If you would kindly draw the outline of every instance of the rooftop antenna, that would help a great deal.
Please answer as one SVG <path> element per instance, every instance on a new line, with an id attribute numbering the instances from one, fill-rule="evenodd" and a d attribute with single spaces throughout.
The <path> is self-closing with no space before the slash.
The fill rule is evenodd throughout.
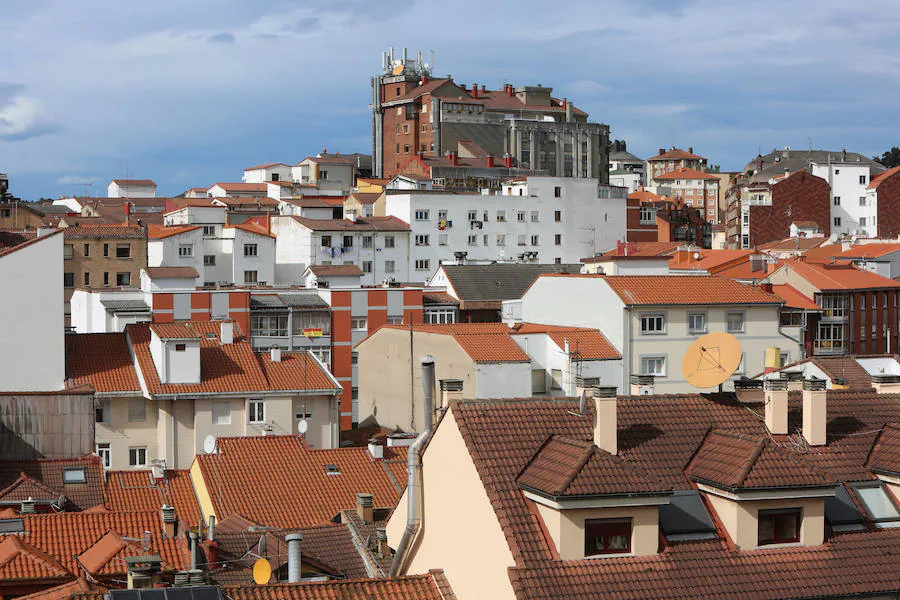
<path id="1" fill-rule="evenodd" d="M 77 187 L 79 187 L 83 188 L 82 191 L 82 196 L 89 196 L 88 190 L 87 188 L 91 187 L 93 183 L 87 182 L 83 182 L 85 183 L 80 183 L 74 185 Z"/>

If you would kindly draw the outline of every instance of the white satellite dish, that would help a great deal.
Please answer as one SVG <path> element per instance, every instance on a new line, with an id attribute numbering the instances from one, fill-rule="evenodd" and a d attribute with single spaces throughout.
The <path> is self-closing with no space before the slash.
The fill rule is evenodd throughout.
<path id="1" fill-rule="evenodd" d="M 304 419 L 302 419 L 298 421 L 297 430 L 298 430 L 298 434 L 302 435 L 305 434 L 308 429 L 308 421 Z"/>
<path id="2" fill-rule="evenodd" d="M 499 258 L 502 259 L 505 257 L 505 251 L 501 249 L 498 253 Z"/>
<path id="3" fill-rule="evenodd" d="M 209 434 L 204 438 L 203 447 L 204 452 L 208 454 L 215 453 L 216 449 L 216 444 L 217 440 L 215 435 Z"/>

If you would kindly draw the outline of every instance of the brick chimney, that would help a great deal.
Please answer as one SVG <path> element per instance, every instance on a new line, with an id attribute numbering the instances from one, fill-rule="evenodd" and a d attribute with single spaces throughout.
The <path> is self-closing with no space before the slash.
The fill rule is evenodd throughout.
<path id="1" fill-rule="evenodd" d="M 449 152 L 449 157 L 451 166 L 458 166 L 458 156 L 457 152 L 453 151 Z"/>
<path id="2" fill-rule="evenodd" d="M 770 433 L 775 434 L 787 434 L 788 430 L 788 398 L 787 383 L 779 379 L 771 379 L 764 382 L 765 410 L 765 424 Z"/>
<path id="3" fill-rule="evenodd" d="M 473 83 L 471 87 L 471 93 L 472 97 L 477 99 L 479 96 L 478 97 L 479 92 L 478 85 L 479 84 Z"/>
<path id="4" fill-rule="evenodd" d="M 512 167 L 512 158 L 510 154 L 505 154 L 503 159 L 503 163 L 505 167 L 510 168 Z"/>
<path id="5" fill-rule="evenodd" d="M 821 446 L 826 444 L 827 432 L 827 401 L 826 380 L 812 377 L 803 381 L 802 400 L 803 404 L 802 419 L 802 426 L 803 436 L 810 446 Z"/>
<path id="6" fill-rule="evenodd" d="M 612 454 L 617 454 L 617 407 L 616 388 L 603 388 L 591 390 L 595 409 L 595 419 L 593 439 L 595 446 Z"/>
<path id="7" fill-rule="evenodd" d="M 370 523 L 374 522 L 373 495 L 369 493 L 356 493 L 356 508 L 357 514 L 360 520 L 365 523 Z"/>
<path id="8" fill-rule="evenodd" d="M 161 519 L 163 526 L 163 530 L 164 534 L 167 539 L 174 539 L 177 532 L 177 521 L 175 515 L 175 508 L 164 503 L 161 508 Z"/>
<path id="9" fill-rule="evenodd" d="M 489 168 L 494 168 L 495 159 L 492 155 L 488 155 L 486 158 L 486 166 Z"/>

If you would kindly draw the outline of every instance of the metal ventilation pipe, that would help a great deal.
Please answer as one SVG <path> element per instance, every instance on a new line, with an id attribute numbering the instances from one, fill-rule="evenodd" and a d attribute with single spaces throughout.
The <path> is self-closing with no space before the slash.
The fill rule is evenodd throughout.
<path id="1" fill-rule="evenodd" d="M 299 583 L 301 580 L 301 543 L 303 539 L 303 535 L 299 533 L 294 533 L 286 536 L 285 539 L 288 545 L 288 581 L 291 583 Z"/>
<path id="2" fill-rule="evenodd" d="M 423 503 L 422 469 L 421 452 L 432 431 L 432 421 L 434 413 L 434 389 L 435 385 L 434 356 L 426 355 L 421 358 L 424 405 L 424 416 L 425 428 L 409 449 L 407 462 L 408 474 L 407 494 L 408 504 L 408 511 L 407 524 L 399 543 L 391 565 L 389 575 L 393 577 L 398 575 L 402 568 L 406 553 L 421 527 Z"/>

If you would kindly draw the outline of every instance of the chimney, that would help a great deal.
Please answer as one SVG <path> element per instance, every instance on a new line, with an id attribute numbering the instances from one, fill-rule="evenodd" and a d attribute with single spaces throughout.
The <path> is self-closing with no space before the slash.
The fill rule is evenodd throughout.
<path id="1" fill-rule="evenodd" d="M 219 541 L 208 539 L 202 543 L 205 553 L 207 569 L 214 569 L 219 567 L 220 551 Z"/>
<path id="2" fill-rule="evenodd" d="M 357 515 L 363 523 L 374 523 L 373 495 L 369 493 L 356 493 L 356 507 Z"/>
<path id="3" fill-rule="evenodd" d="M 505 154 L 503 159 L 503 163 L 505 167 L 510 168 L 512 167 L 512 158 L 510 154 Z"/>
<path id="4" fill-rule="evenodd" d="M 377 554 L 381 557 L 389 557 L 391 554 L 391 550 L 388 544 L 388 536 L 385 528 L 380 527 L 377 528 L 375 533 L 377 545 Z"/>
<path id="5" fill-rule="evenodd" d="M 133 589 L 150 588 L 159 583 L 159 576 L 161 572 L 161 558 L 158 556 L 134 556 L 132 557 L 126 557 L 127 573 L 127 589 Z"/>
<path id="6" fill-rule="evenodd" d="M 810 446 L 821 446 L 826 444 L 827 431 L 827 401 L 826 380 L 812 377 L 802 382 L 802 390 L 803 409 L 802 416 L 802 428 L 803 436 Z"/>
<path id="7" fill-rule="evenodd" d="M 568 103 L 567 99 L 564 99 L 563 102 L 565 109 L 565 116 L 566 122 L 571 122 L 574 120 L 573 113 L 573 109 L 572 104 Z"/>
<path id="8" fill-rule="evenodd" d="M 479 90 L 478 89 L 478 84 L 473 83 L 471 89 L 471 93 L 472 97 L 477 99 Z"/>
<path id="9" fill-rule="evenodd" d="M 208 541 L 215 541 L 215 527 L 216 519 L 215 515 L 210 515 L 208 519 L 207 538 Z"/>
<path id="10" fill-rule="evenodd" d="M 35 501 L 30 495 L 27 499 L 22 501 L 20 507 L 20 513 L 24 515 L 25 514 L 35 514 Z"/>
<path id="11" fill-rule="evenodd" d="M 266 231 L 267 235 L 271 235 L 271 212 L 267 210 L 266 215 Z"/>
<path id="12" fill-rule="evenodd" d="M 192 530 L 188 532 L 189 542 L 190 566 L 192 571 L 197 568 L 197 556 L 199 545 L 199 532 Z"/>
<path id="13" fill-rule="evenodd" d="M 276 363 L 280 363 L 282 358 L 282 350 L 278 345 L 274 345 L 270 347 L 270 358 L 271 362 Z"/>
<path id="14" fill-rule="evenodd" d="M 123 205 L 125 217 L 125 223 L 130 225 L 131 204 L 129 201 L 125 201 Z"/>
<path id="15" fill-rule="evenodd" d="M 458 155 L 456 151 L 452 151 L 449 153 L 449 157 L 451 165 L 452 166 L 458 166 Z"/>
<path id="16" fill-rule="evenodd" d="M 234 323 L 231 321 L 222 321 L 220 325 L 220 343 L 223 345 L 228 345 L 233 343 L 234 339 Z"/>
<path id="17" fill-rule="evenodd" d="M 889 393 L 893 394 L 900 393 L 900 375 L 890 374 L 883 373 L 885 374 L 877 374 L 872 376 L 872 387 L 875 389 L 876 393 Z"/>
<path id="18" fill-rule="evenodd" d="M 492 155 L 488 155 L 486 158 L 486 164 L 487 168 L 494 168 L 495 159 Z"/>
<path id="19" fill-rule="evenodd" d="M 284 538 L 288 545 L 288 581 L 291 583 L 299 583 L 301 580 L 301 543 L 303 539 L 303 535 L 299 533 L 291 533 Z"/>
<path id="20" fill-rule="evenodd" d="M 442 379 L 439 381 L 441 394 L 441 398 L 440 409 L 447 409 L 452 401 L 462 400 L 463 396 L 462 392 L 464 383 L 463 380 L 457 379 Z"/>
<path id="21" fill-rule="evenodd" d="M 655 392 L 655 377 L 652 375 L 630 375 L 630 395 L 653 395 Z"/>
<path id="22" fill-rule="evenodd" d="M 764 386 L 765 408 L 765 423 L 767 428 L 771 434 L 783 435 L 788 433 L 788 399 L 787 382 L 780 379 L 771 379 L 765 381 Z"/>
<path id="23" fill-rule="evenodd" d="M 742 377 L 734 382 L 734 390 L 738 401 L 742 403 L 763 403 L 765 400 L 763 389 L 764 381 L 760 379 L 753 379 Z"/>
<path id="24" fill-rule="evenodd" d="M 694 148 L 690 147 L 689 146 L 688 153 L 693 154 L 693 149 Z"/>
<path id="25" fill-rule="evenodd" d="M 659 148 L 659 150 L 658 154 L 661 155 L 665 154 L 665 148 Z"/>
<path id="26" fill-rule="evenodd" d="M 177 532 L 177 522 L 175 516 L 175 508 L 167 504 L 163 504 L 161 508 L 161 519 L 163 526 L 163 531 L 166 539 L 174 539 Z"/>
<path id="27" fill-rule="evenodd" d="M 803 387 L 804 378 L 802 371 L 793 371 L 789 372 L 785 371 L 781 371 L 780 374 L 781 379 L 786 382 L 788 392 L 789 391 L 800 391 Z"/>
<path id="28" fill-rule="evenodd" d="M 510 97 L 514 96 L 514 89 L 512 84 L 508 84 L 507 93 Z"/>
<path id="29" fill-rule="evenodd" d="M 762 283 L 761 282 L 760 287 L 763 291 L 771 294 L 774 293 L 773 283 Z"/>
<path id="30" fill-rule="evenodd" d="M 384 446 L 377 439 L 373 438 L 368 441 L 368 449 L 373 459 L 378 460 L 382 460 L 384 456 Z"/>
<path id="31" fill-rule="evenodd" d="M 613 455 L 617 454 L 617 407 L 616 388 L 599 388 L 592 391 L 595 413 L 595 419 L 593 439 L 595 446 Z"/>

